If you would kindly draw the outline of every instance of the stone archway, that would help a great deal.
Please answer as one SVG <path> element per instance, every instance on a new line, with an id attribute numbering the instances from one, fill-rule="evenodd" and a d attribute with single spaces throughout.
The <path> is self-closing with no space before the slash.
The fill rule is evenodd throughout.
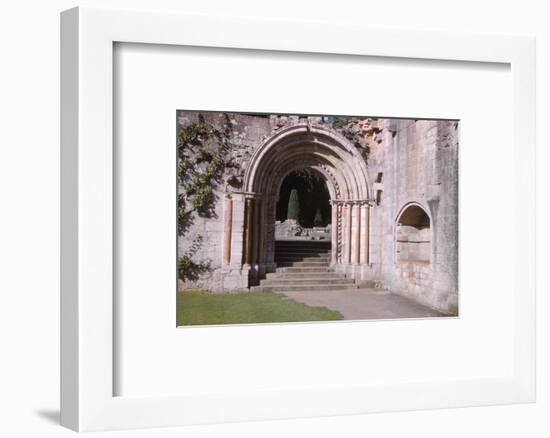
<path id="1" fill-rule="evenodd" d="M 320 174 L 326 182 L 332 205 L 332 242 L 331 265 L 335 270 L 354 277 L 369 264 L 369 223 L 371 195 L 366 163 L 358 150 L 345 138 L 332 129 L 307 123 L 298 123 L 291 126 L 280 129 L 264 141 L 255 151 L 245 171 L 243 191 L 228 194 L 225 207 L 226 215 L 224 263 L 248 273 L 248 286 L 254 285 L 265 273 L 275 271 L 274 254 L 274 236 L 275 208 L 281 184 L 285 177 L 295 170 L 307 168 Z"/>

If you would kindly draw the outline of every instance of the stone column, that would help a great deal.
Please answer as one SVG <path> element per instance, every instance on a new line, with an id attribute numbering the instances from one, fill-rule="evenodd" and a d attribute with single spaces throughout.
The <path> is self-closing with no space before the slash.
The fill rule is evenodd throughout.
<path id="1" fill-rule="evenodd" d="M 266 264 L 268 265 L 268 269 L 273 270 L 275 269 L 274 253 L 275 251 L 274 244 L 275 246 L 275 232 L 274 228 L 275 214 L 275 200 L 271 198 L 266 200 L 265 214 L 266 216 L 266 229 L 265 233 L 266 237 L 266 244 L 265 248 L 266 256 Z"/>
<path id="2" fill-rule="evenodd" d="M 230 264 L 232 268 L 237 269 L 241 268 L 244 258 L 244 253 L 245 248 L 244 245 L 245 223 L 245 200 L 243 194 L 237 193 L 232 193 L 232 222 L 231 227 Z"/>
<path id="3" fill-rule="evenodd" d="M 345 265 L 346 261 L 346 236 L 347 232 L 346 211 L 346 206 L 343 202 L 340 206 L 341 224 L 341 233 L 340 242 L 341 246 L 340 263 Z"/>
<path id="4" fill-rule="evenodd" d="M 331 201 L 331 265 L 337 264 L 338 262 L 337 258 L 338 254 L 338 211 L 338 205 L 335 201 Z"/>
<path id="5" fill-rule="evenodd" d="M 245 223 L 244 256 L 244 263 L 250 266 L 252 262 L 252 256 L 253 248 L 252 250 L 253 238 L 252 232 L 253 230 L 253 207 L 254 209 L 253 199 L 249 198 L 246 198 L 245 203 Z"/>
<path id="6" fill-rule="evenodd" d="M 224 222 L 224 254 L 223 261 L 225 265 L 229 265 L 231 261 L 231 246 L 232 232 L 233 210 L 233 202 L 230 197 L 226 197 L 225 200 L 224 213 L 225 211 Z"/>
<path id="7" fill-rule="evenodd" d="M 351 235 L 352 227 L 351 204 L 346 203 L 344 207 L 345 226 L 344 243 L 344 264 L 351 264 Z"/>
<path id="8" fill-rule="evenodd" d="M 345 227 L 344 206 L 342 202 L 338 202 L 337 207 L 337 241 L 338 245 L 337 248 L 337 264 L 344 264 L 344 241 Z"/>
<path id="9" fill-rule="evenodd" d="M 361 207 L 361 216 L 362 222 L 361 226 L 362 246 L 363 252 L 362 259 L 363 257 L 362 263 L 369 264 L 370 260 L 370 244 L 369 240 L 370 228 L 370 208 L 368 204 L 364 203 Z"/>
<path id="10" fill-rule="evenodd" d="M 358 265 L 360 262 L 360 250 L 361 242 L 360 238 L 361 228 L 361 209 L 360 204 L 356 203 L 352 205 L 353 209 L 353 220 L 354 226 L 353 230 L 354 248 L 354 252 L 353 263 Z"/>
<path id="11" fill-rule="evenodd" d="M 265 264 L 264 248 L 265 232 L 265 204 L 263 200 L 259 199 L 258 202 L 259 213 L 258 217 L 259 217 L 257 224 L 258 232 L 258 260 L 257 260 L 259 264 Z"/>
<path id="12" fill-rule="evenodd" d="M 223 223 L 224 227 L 223 250 L 222 258 L 224 266 L 222 270 L 222 290 L 241 290 L 249 286 L 248 270 L 243 270 L 243 263 L 245 259 L 246 216 L 246 202 L 244 193 L 240 192 L 232 192 L 224 201 L 224 218 Z"/>
<path id="13" fill-rule="evenodd" d="M 259 262 L 259 239 L 260 235 L 259 231 L 260 227 L 260 213 L 259 209 L 260 205 L 260 199 L 253 199 L 253 209 L 252 232 L 252 246 L 251 263 L 255 265 Z"/>

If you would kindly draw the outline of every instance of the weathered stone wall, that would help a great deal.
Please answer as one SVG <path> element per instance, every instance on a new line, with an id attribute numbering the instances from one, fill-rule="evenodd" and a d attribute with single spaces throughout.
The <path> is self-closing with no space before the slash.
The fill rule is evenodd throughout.
<path id="1" fill-rule="evenodd" d="M 458 270 L 458 121 L 400 120 L 384 121 L 384 141 L 373 148 L 369 162 L 369 171 L 381 181 L 375 184 L 376 189 L 381 191 L 380 201 L 377 208 L 372 209 L 371 249 L 374 277 L 386 287 L 437 309 L 455 313 L 457 308 Z M 423 230 L 430 242 L 429 261 L 400 260 L 397 223 L 399 213 L 409 204 L 420 205 L 430 217 L 430 230 Z"/>
<path id="2" fill-rule="evenodd" d="M 360 282 L 371 283 L 405 295 L 439 310 L 456 313 L 458 282 L 458 121 L 445 121 L 357 118 L 351 127 L 352 133 L 365 139 L 359 147 L 367 163 L 370 195 L 369 264 L 339 266 L 340 270 Z M 217 199 L 213 218 L 193 217 L 193 224 L 188 233 L 178 238 L 178 253 L 184 254 L 198 234 L 202 236 L 202 245 L 193 258 L 200 260 L 210 260 L 212 271 L 194 282 L 180 283 L 180 288 L 202 288 L 210 290 L 226 290 L 245 289 L 249 284 L 249 274 L 243 271 L 242 247 L 243 243 L 245 196 L 242 192 L 243 177 L 252 156 L 265 139 L 282 127 L 295 123 L 308 123 L 333 128 L 333 118 L 275 116 L 264 117 L 242 114 L 201 113 L 205 121 L 225 130 L 230 141 L 230 165 L 217 185 L 215 192 Z M 430 219 L 429 229 L 417 230 L 423 243 L 413 249 L 411 245 L 407 251 L 420 253 L 413 257 L 397 253 L 406 251 L 398 240 L 398 216 L 407 205 L 416 205 L 424 209 Z M 231 263 L 224 262 L 224 218 L 228 193 L 232 200 L 233 217 Z M 199 121 L 198 113 L 179 111 L 178 124 L 183 126 Z"/>
<path id="3" fill-rule="evenodd" d="M 184 254 L 190 247 L 198 235 L 202 236 L 202 240 L 199 250 L 194 254 L 193 259 L 199 261 L 211 261 L 211 274 L 202 275 L 198 280 L 184 283 L 180 281 L 178 286 L 183 289 L 200 289 L 211 290 L 224 289 L 231 284 L 233 289 L 246 289 L 247 284 L 243 284 L 239 274 L 237 280 L 224 286 L 223 281 L 227 273 L 218 272 L 222 267 L 224 219 L 224 200 L 226 192 L 241 189 L 244 170 L 261 138 L 271 132 L 272 124 L 269 118 L 230 113 L 177 111 L 177 118 L 178 128 L 199 122 L 199 118 L 205 122 L 213 125 L 227 132 L 231 145 L 230 156 L 231 167 L 225 169 L 223 177 L 215 186 L 215 194 L 216 200 L 213 217 L 202 217 L 193 212 L 193 224 L 189 231 L 178 238 L 178 255 Z"/>

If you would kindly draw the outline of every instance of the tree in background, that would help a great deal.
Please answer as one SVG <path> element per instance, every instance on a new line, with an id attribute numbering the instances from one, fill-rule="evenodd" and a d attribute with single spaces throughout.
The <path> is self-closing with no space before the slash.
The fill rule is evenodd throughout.
<path id="1" fill-rule="evenodd" d="M 327 225 L 327 218 L 331 218 L 330 196 L 325 180 L 317 172 L 306 168 L 289 173 L 284 179 L 281 185 L 279 198 L 276 208 L 276 221 L 287 221 L 288 213 L 288 207 L 291 191 L 295 188 L 298 194 L 300 208 L 299 217 L 299 224 L 301 227 L 310 228 L 314 226 L 314 219 L 317 208 L 320 210 L 323 221 L 323 225 Z"/>
<path id="2" fill-rule="evenodd" d="M 323 226 L 323 218 L 320 210 L 317 208 L 314 218 L 314 225 L 315 227 L 319 227 Z"/>
<path id="3" fill-rule="evenodd" d="M 298 194 L 297 190 L 293 188 L 290 194 L 287 212 L 287 219 L 292 219 L 296 221 L 297 222 L 299 221 L 300 209 L 299 203 Z"/>

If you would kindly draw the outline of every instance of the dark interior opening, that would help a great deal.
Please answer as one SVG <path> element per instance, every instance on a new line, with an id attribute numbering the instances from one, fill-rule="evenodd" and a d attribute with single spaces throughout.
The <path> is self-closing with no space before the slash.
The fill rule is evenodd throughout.
<path id="1" fill-rule="evenodd" d="M 300 170 L 291 172 L 284 180 L 281 186 L 279 198 L 276 209 L 276 221 L 283 221 L 287 219 L 287 212 L 290 194 L 293 187 L 297 190 L 299 202 L 299 225 L 306 228 L 314 227 L 316 211 L 319 210 L 321 218 L 320 226 L 327 226 L 331 221 L 331 214 L 330 195 L 327 188 L 325 180 L 317 172 L 307 169 Z"/>
<path id="2" fill-rule="evenodd" d="M 430 224 L 429 216 L 427 214 L 421 207 L 415 205 L 411 205 L 404 210 L 399 219 L 399 224 L 402 225 L 411 226 L 420 229 L 429 228 Z"/>

